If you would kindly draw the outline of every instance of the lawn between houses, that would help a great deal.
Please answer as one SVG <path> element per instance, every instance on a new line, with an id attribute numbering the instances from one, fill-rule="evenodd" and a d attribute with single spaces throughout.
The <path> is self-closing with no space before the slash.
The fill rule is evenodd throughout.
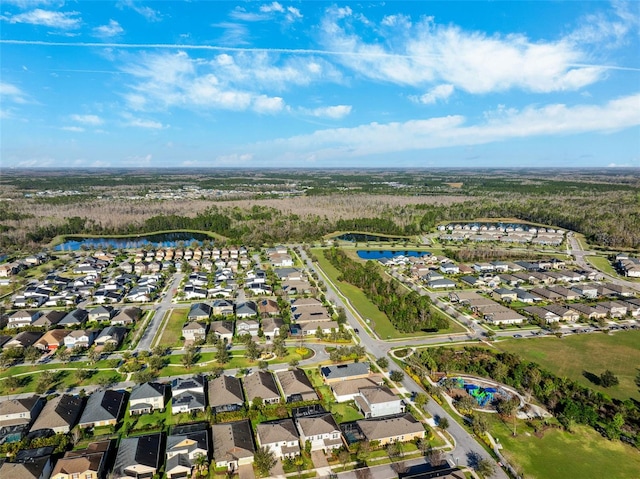
<path id="1" fill-rule="evenodd" d="M 372 303 L 361 289 L 346 282 L 337 280 L 341 273 L 324 257 L 323 250 L 319 248 L 315 248 L 310 250 L 316 258 L 321 269 L 341 293 L 349 299 L 351 305 L 363 319 L 367 319 L 371 321 L 371 326 L 380 338 L 385 339 L 400 339 L 416 337 L 429 336 L 436 334 L 449 334 L 465 331 L 457 323 L 449 319 L 450 327 L 445 330 L 441 330 L 435 333 L 430 333 L 419 331 L 412 333 L 403 333 L 396 330 L 389 318 Z M 438 310 L 438 314 L 446 315 L 445 313 Z"/>
<path id="2" fill-rule="evenodd" d="M 621 331 L 611 334 L 596 333 L 566 336 L 561 339 L 550 337 L 498 341 L 493 343 L 495 347 L 503 351 L 514 353 L 524 359 L 538 364 L 559 377 L 566 377 L 611 397 L 624 400 L 632 398 L 640 401 L 640 392 L 635 380 L 640 362 L 640 331 Z M 582 373 L 586 371 L 598 376 L 608 368 L 619 378 L 620 384 L 607 389 L 592 383 Z"/>

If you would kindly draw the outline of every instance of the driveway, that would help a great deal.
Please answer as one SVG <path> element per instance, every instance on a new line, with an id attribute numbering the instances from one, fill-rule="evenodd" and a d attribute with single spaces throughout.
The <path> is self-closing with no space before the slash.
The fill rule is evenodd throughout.
<path id="1" fill-rule="evenodd" d="M 331 472 L 331 468 L 330 468 L 324 452 L 321 450 L 317 451 L 311 451 L 311 457 L 318 474 L 318 477 L 327 477 Z"/>
<path id="2" fill-rule="evenodd" d="M 243 466 L 239 466 L 238 471 L 239 479 L 255 479 L 255 475 L 254 473 L 253 466 L 251 465 L 241 465 Z"/>
<path id="3" fill-rule="evenodd" d="M 285 477 L 282 462 L 280 458 L 278 458 L 276 463 L 274 467 L 271 469 L 269 477 L 271 477 L 275 479 L 284 479 Z"/>

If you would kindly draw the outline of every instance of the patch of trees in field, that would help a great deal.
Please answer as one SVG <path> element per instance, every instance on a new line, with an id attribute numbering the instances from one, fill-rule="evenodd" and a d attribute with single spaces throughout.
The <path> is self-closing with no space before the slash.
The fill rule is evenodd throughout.
<path id="1" fill-rule="evenodd" d="M 610 439 L 622 439 L 640 448 L 640 409 L 637 402 L 631 399 L 623 401 L 612 399 L 606 395 L 583 386 L 572 380 L 558 377 L 543 369 L 535 363 L 522 360 L 519 356 L 507 352 L 496 353 L 480 347 L 469 347 L 454 350 L 441 347 L 425 349 L 413 355 L 412 363 L 416 363 L 429 371 L 461 372 L 484 377 L 488 377 L 533 395 L 552 412 L 566 429 L 571 430 L 573 424 L 588 424 Z"/>
<path id="2" fill-rule="evenodd" d="M 325 256 L 341 273 L 339 280 L 347 282 L 361 289 L 365 294 L 381 311 L 385 313 L 395 328 L 401 332 L 410 333 L 422 330 L 434 331 L 449 328 L 449 322 L 445 317 L 431 312 L 431 300 L 426 296 L 422 296 L 413 291 L 407 292 L 396 281 L 388 281 L 383 278 L 378 263 L 373 261 L 367 261 L 364 265 L 351 259 L 341 250 L 336 247 L 322 252 Z"/>

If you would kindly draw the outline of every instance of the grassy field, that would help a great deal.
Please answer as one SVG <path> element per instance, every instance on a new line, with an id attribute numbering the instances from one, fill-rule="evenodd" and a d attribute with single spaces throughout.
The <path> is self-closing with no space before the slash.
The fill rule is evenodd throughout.
<path id="1" fill-rule="evenodd" d="M 596 268 L 603 272 L 611 275 L 615 277 L 619 275 L 617 273 L 608 259 L 604 257 L 600 256 L 595 256 L 591 255 L 585 257 L 588 262 Z"/>
<path id="2" fill-rule="evenodd" d="M 634 381 L 640 365 L 640 331 L 622 331 L 609 335 L 597 333 L 567 336 L 561 339 L 550 337 L 501 341 L 494 343 L 497 348 L 517 354 L 527 360 L 535 362 L 558 376 L 569 378 L 615 398 L 624 399 L 632 398 L 640 400 L 640 393 Z M 606 389 L 591 383 L 583 374 L 583 370 L 598 375 L 607 369 L 611 370 L 619 379 L 620 385 Z"/>
<path id="3" fill-rule="evenodd" d="M 402 333 L 396 330 L 387 316 L 376 307 L 366 296 L 360 289 L 348 283 L 336 280 L 341 273 L 324 257 L 322 249 L 311 249 L 312 253 L 317 257 L 320 267 L 342 294 L 350 300 L 351 304 L 362 318 L 370 320 L 370 325 L 381 339 L 389 339 L 406 338 L 429 335 L 430 333 L 419 332 L 411 333 Z M 449 329 L 440 331 L 438 334 L 444 334 L 464 331 L 456 323 L 450 322 L 451 326 Z"/>
<path id="4" fill-rule="evenodd" d="M 505 424 L 495 415 L 488 414 L 491 434 L 503 445 L 502 453 L 510 463 L 523 471 L 526 479 L 562 479 L 569 477 L 588 479 L 612 478 L 621 479 L 634 479 L 640 476 L 640 453 L 635 449 L 619 441 L 608 441 L 591 428 L 584 426 L 576 426 L 573 434 L 559 429 L 547 429 L 541 437 L 535 436 L 533 430 L 520 421 L 517 427 L 517 437 L 512 435 L 513 429 L 511 424 Z"/>
<path id="5" fill-rule="evenodd" d="M 179 338 L 182 336 L 182 328 L 186 321 L 189 309 L 172 309 L 163 331 L 158 346 L 175 347 L 181 347 L 182 343 Z"/>

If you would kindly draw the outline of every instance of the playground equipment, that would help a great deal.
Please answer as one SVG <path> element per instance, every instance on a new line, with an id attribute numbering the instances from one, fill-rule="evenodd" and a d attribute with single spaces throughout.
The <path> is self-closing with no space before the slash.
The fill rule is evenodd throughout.
<path id="1" fill-rule="evenodd" d="M 483 407 L 487 404 L 492 402 L 494 398 L 494 394 L 498 391 L 494 388 L 482 388 L 476 385 L 472 384 L 464 384 L 464 388 L 468 394 L 469 394 L 477 401 L 479 406 Z"/>

